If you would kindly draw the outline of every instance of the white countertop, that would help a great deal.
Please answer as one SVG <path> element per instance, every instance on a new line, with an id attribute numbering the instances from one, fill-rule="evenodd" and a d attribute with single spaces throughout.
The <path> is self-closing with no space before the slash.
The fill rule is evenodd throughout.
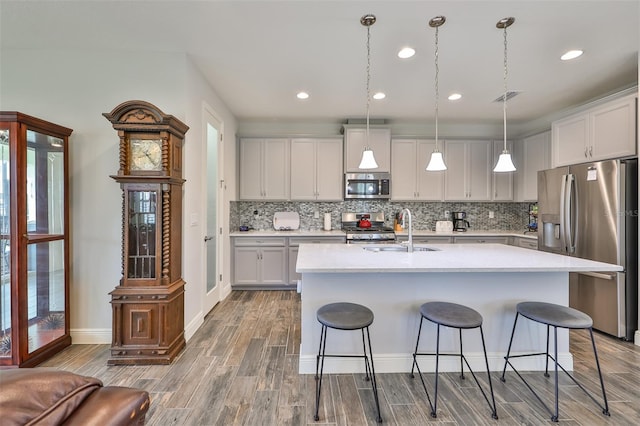
<path id="1" fill-rule="evenodd" d="M 604 272 L 623 271 L 620 266 L 500 244 L 416 244 L 415 248 L 425 246 L 438 249 L 438 251 L 390 252 L 382 252 L 368 251 L 363 248 L 374 245 L 346 244 L 302 244 L 299 248 L 296 269 L 297 273 L 352 273 L 401 272 Z"/>
<path id="2" fill-rule="evenodd" d="M 318 230 L 308 230 L 280 231 L 271 229 L 267 230 L 233 231 L 230 236 L 234 237 L 279 237 L 296 236 L 307 237 L 330 236 L 344 236 L 345 234 L 341 229 L 335 229 L 330 231 Z M 413 230 L 413 236 L 435 236 L 458 237 L 469 237 L 480 236 L 484 237 L 493 236 L 507 236 L 522 237 L 530 239 L 537 240 L 537 233 L 529 233 L 525 234 L 522 232 L 494 230 L 473 231 L 459 232 L 438 232 L 427 230 Z M 408 232 L 404 231 L 395 232 L 396 236 L 408 236 Z"/>

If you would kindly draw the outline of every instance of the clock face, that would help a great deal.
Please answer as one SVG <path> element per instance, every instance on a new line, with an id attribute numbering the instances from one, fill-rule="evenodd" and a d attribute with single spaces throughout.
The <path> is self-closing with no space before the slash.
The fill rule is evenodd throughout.
<path id="1" fill-rule="evenodd" d="M 130 170 L 141 171 L 158 171 L 162 170 L 162 154 L 161 147 L 162 141 L 158 139 L 157 140 L 145 139 L 130 139 L 130 156 L 131 160 L 130 165 Z"/>

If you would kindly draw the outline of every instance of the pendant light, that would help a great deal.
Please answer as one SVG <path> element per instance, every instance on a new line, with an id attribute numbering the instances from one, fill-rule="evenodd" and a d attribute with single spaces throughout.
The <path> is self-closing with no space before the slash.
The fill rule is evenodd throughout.
<path id="1" fill-rule="evenodd" d="M 439 27 L 445 23 L 446 19 L 444 16 L 439 16 L 432 18 L 429 22 L 429 26 L 435 29 L 435 148 L 431 155 L 430 160 L 426 168 L 427 171 L 443 171 L 447 169 L 443 157 L 442 152 L 439 151 L 438 146 L 438 123 L 439 101 L 439 71 L 438 60 L 439 56 L 438 45 L 438 33 Z"/>
<path id="2" fill-rule="evenodd" d="M 369 145 L 369 131 L 370 109 L 370 32 L 370 28 L 376 21 L 376 17 L 371 14 L 367 14 L 360 19 L 360 23 L 367 28 L 367 41 L 366 45 L 367 49 L 366 87 L 367 94 L 366 111 L 366 124 L 365 145 L 359 167 L 359 169 L 375 169 L 379 167 L 374 157 L 373 151 Z"/>
<path id="3" fill-rule="evenodd" d="M 507 28 L 515 22 L 515 18 L 511 17 L 500 19 L 496 25 L 497 28 L 504 30 L 504 93 L 502 101 L 503 101 L 503 133 L 504 143 L 503 150 L 493 171 L 496 172 L 511 172 L 516 170 L 509 152 L 507 149 L 506 115 L 507 103 L 507 77 L 508 73 L 507 62 Z"/>

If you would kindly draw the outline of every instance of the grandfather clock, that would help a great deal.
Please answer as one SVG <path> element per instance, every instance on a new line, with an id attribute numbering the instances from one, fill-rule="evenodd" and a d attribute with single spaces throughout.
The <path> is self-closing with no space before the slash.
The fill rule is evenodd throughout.
<path id="1" fill-rule="evenodd" d="M 169 364 L 185 345 L 184 332 L 184 281 L 182 277 L 182 193 L 184 180 L 182 176 L 182 147 L 188 127 L 173 116 L 165 114 L 150 103 L 135 100 L 122 103 L 104 115 L 113 125 L 119 136 L 119 171 L 112 178 L 119 183 L 122 191 L 122 277 L 118 286 L 110 293 L 113 315 L 111 356 L 108 365 L 133 364 Z"/>

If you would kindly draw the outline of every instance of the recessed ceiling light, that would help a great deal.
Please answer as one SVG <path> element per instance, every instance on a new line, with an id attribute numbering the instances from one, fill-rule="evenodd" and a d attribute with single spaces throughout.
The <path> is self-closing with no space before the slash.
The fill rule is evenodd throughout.
<path id="1" fill-rule="evenodd" d="M 569 50 L 561 56 L 561 60 L 565 60 L 563 61 L 574 59 L 582 55 L 584 51 L 580 50 Z"/>
<path id="2" fill-rule="evenodd" d="M 415 55 L 415 49 L 414 49 L 410 47 L 403 47 L 398 53 L 398 57 L 402 59 L 406 59 L 411 57 Z"/>
<path id="3" fill-rule="evenodd" d="M 447 98 L 452 101 L 453 101 L 461 99 L 462 95 L 458 93 L 453 93 Z"/>
<path id="4" fill-rule="evenodd" d="M 300 92 L 296 95 L 298 99 L 307 99 L 309 98 L 309 94 L 306 92 Z"/>
<path id="5" fill-rule="evenodd" d="M 373 95 L 373 97 L 374 99 L 379 100 L 384 99 L 386 96 L 386 94 L 382 92 L 378 92 Z"/>

